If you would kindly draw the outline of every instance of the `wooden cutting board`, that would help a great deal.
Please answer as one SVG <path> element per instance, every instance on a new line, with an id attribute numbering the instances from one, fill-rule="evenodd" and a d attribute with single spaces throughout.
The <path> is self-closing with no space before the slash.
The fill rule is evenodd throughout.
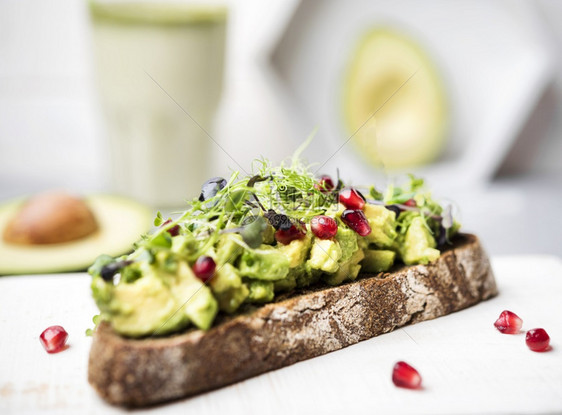
<path id="1" fill-rule="evenodd" d="M 491 258 L 500 292 L 498 297 L 457 313 L 397 330 L 339 351 L 256 377 L 207 394 L 146 410 L 161 413 L 214 413 L 218 414 L 255 413 L 334 413 L 369 412 L 466 414 L 471 413 L 562 413 L 562 259 L 549 256 L 506 256 Z M 111 407 L 101 400 L 87 383 L 87 361 L 91 339 L 85 336 L 84 331 L 93 325 L 91 318 L 97 311 L 89 292 L 90 277 L 85 274 L 0 277 L 0 413 L 126 413 L 123 409 Z M 534 353 L 525 346 L 525 335 L 502 335 L 492 324 L 504 308 L 516 312 L 524 321 L 523 329 L 542 327 L 550 333 L 552 350 L 545 353 Z M 423 378 L 424 390 L 413 391 L 396 388 L 391 381 L 391 369 L 397 360 L 405 360 L 418 369 Z M 38 337 L 43 329 L 54 324 L 62 325 L 69 333 L 69 348 L 58 354 L 48 355 L 41 346 Z"/>

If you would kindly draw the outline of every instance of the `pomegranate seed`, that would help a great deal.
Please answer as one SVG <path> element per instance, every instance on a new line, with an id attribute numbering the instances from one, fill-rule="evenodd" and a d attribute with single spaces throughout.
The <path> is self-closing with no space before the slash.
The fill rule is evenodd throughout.
<path id="1" fill-rule="evenodd" d="M 541 352 L 545 351 L 549 349 L 550 337 L 544 329 L 540 328 L 535 328 L 537 329 L 532 329 L 527 332 L 526 337 L 526 343 L 529 348 L 533 351 L 537 352 Z"/>
<path id="2" fill-rule="evenodd" d="M 520 332 L 523 323 L 522 319 L 512 312 L 507 310 L 504 310 L 494 324 L 495 327 L 501 332 L 505 334 L 516 334 Z"/>
<path id="3" fill-rule="evenodd" d="M 286 245 L 293 241 L 293 240 L 302 239 L 306 236 L 306 231 L 303 227 L 293 224 L 287 229 L 283 229 L 281 228 L 275 232 L 275 239 L 282 244 Z"/>
<path id="4" fill-rule="evenodd" d="M 412 207 L 417 207 L 417 205 L 416 201 L 412 198 L 410 199 L 405 202 L 404 203 L 405 206 Z"/>
<path id="5" fill-rule="evenodd" d="M 353 230 L 361 236 L 368 236 L 371 232 L 371 228 L 362 210 L 352 210 L 348 209 L 343 212 L 341 217 L 343 222 L 347 225 Z"/>
<path id="6" fill-rule="evenodd" d="M 212 278 L 215 272 L 216 264 L 212 257 L 206 256 L 200 256 L 196 261 L 193 267 L 193 271 L 197 278 L 201 279 L 205 283 Z"/>
<path id="7" fill-rule="evenodd" d="M 180 228 L 179 225 L 176 225 L 172 227 L 168 229 L 167 228 L 167 232 L 173 237 L 178 235 L 179 233 Z M 172 222 L 172 220 L 170 219 L 168 219 L 161 225 L 162 227 Z"/>
<path id="8" fill-rule="evenodd" d="M 393 383 L 397 386 L 400 387 L 412 389 L 419 389 L 421 386 L 422 379 L 418 371 L 414 368 L 405 362 L 400 361 L 395 364 L 393 369 L 392 378 Z"/>
<path id="9" fill-rule="evenodd" d="M 354 189 L 348 188 L 341 190 L 339 194 L 339 200 L 346 208 L 351 209 L 362 209 L 365 204 L 365 200 L 361 193 Z"/>
<path id="10" fill-rule="evenodd" d="M 65 345 L 68 337 L 68 334 L 62 326 L 56 325 L 49 327 L 42 332 L 40 336 L 40 341 L 42 345 L 48 353 L 56 353 L 61 351 L 65 349 Z"/>
<path id="11" fill-rule="evenodd" d="M 335 187 L 333 181 L 331 177 L 327 175 L 322 175 L 319 181 L 314 187 L 324 193 L 332 191 Z"/>
<path id="12" fill-rule="evenodd" d="M 332 238 L 336 235 L 338 228 L 336 221 L 331 217 L 323 215 L 319 215 L 312 218 L 311 223 L 311 229 L 314 235 L 320 239 L 328 239 Z"/>

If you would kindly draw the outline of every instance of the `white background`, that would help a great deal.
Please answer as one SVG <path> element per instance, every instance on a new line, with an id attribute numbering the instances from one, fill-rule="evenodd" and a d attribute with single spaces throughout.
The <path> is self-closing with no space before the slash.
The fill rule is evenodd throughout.
<path id="1" fill-rule="evenodd" d="M 93 81 L 89 19 L 85 2 L 72 0 L 0 0 L 0 200 L 55 187 L 84 192 L 108 189 L 104 166 L 106 155 Z M 465 229 L 479 233 L 491 253 L 547 253 L 562 254 L 562 222 L 557 213 L 562 202 L 562 107 L 559 102 L 562 91 L 562 70 L 535 113 L 535 127 L 526 132 L 532 148 L 519 151 L 511 165 L 529 164 L 523 175 L 502 177 L 482 189 L 456 189 L 449 194 L 462 208 L 462 219 Z M 218 114 L 214 136 L 234 159 L 246 167 L 258 153 L 277 162 L 289 155 L 303 138 L 295 135 L 292 123 L 263 75 L 267 50 L 278 36 L 294 5 L 295 1 L 263 1 L 240 0 L 232 3 L 228 42 L 227 67 L 223 100 Z M 553 0 L 535 1 L 557 63 L 562 49 L 562 4 Z M 214 157 L 209 163 L 213 172 L 225 175 L 230 159 L 216 147 Z M 439 1 L 427 3 L 429 7 L 439 7 Z"/>

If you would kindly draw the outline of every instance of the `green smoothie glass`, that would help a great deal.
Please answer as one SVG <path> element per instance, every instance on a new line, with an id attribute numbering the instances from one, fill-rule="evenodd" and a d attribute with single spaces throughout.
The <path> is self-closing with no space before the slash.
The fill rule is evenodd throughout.
<path id="1" fill-rule="evenodd" d="M 199 194 L 201 183 L 207 179 L 212 142 L 212 123 L 221 95 L 223 75 L 227 9 L 215 3 L 180 3 L 104 1 L 96 0 L 89 3 L 93 32 L 94 58 L 98 88 L 107 139 L 108 170 L 112 191 L 132 197 L 156 207 L 170 208 L 183 206 L 185 201 Z"/>

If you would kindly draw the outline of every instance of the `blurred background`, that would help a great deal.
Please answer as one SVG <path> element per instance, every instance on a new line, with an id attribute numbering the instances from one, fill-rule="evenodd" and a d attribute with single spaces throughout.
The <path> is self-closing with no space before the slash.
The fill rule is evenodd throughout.
<path id="1" fill-rule="evenodd" d="M 199 185 L 209 176 L 228 175 L 231 170 L 251 171 L 252 160 L 261 155 L 276 163 L 289 156 L 316 126 L 319 132 L 304 156 L 323 173 L 340 174 L 354 183 L 385 183 L 410 170 L 425 176 L 438 196 L 456 201 L 465 230 L 478 233 L 491 254 L 541 253 L 562 255 L 562 220 L 559 213 L 562 202 L 562 3 L 556 0 L 524 1 L 381 1 L 245 0 L 197 3 L 194 9 L 172 9 L 157 2 L 147 9 L 132 5 L 118 9 L 103 1 L 98 8 L 80 0 L 0 0 L 0 202 L 54 188 L 86 194 L 98 192 L 125 194 L 157 208 L 171 208 L 198 194 Z"/>

